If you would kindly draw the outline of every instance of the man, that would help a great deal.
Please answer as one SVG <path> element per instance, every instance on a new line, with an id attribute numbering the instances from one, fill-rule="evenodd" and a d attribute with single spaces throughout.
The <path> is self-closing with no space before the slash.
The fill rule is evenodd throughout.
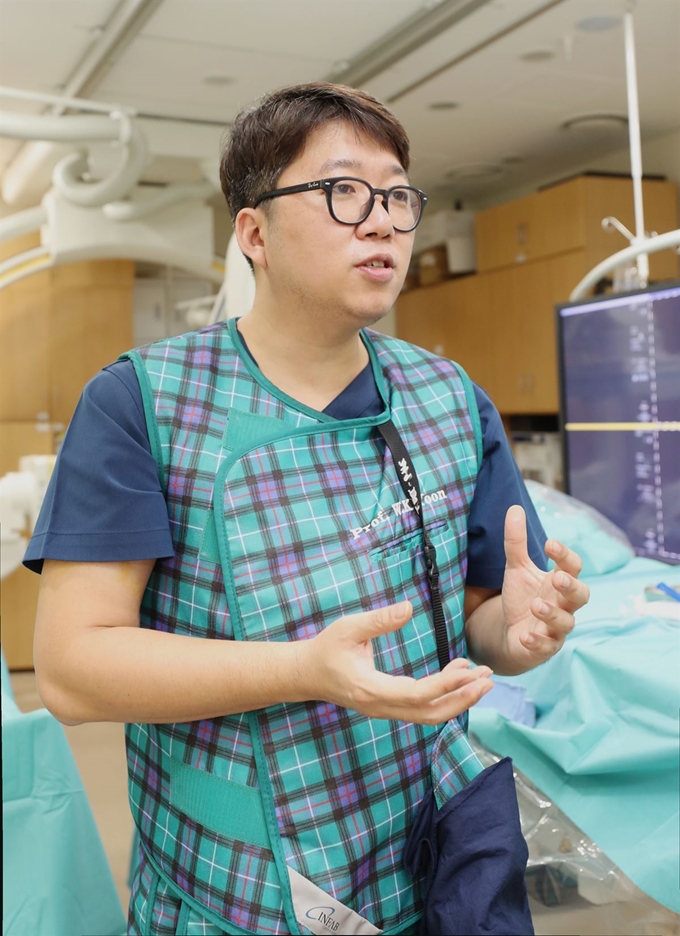
<path id="1" fill-rule="evenodd" d="M 513 675 L 538 665 L 559 650 L 587 596 L 577 556 L 553 540 L 544 547 L 556 570 L 544 572 L 543 536 L 490 402 L 455 365 L 407 344 L 366 331 L 388 312 L 400 291 L 426 197 L 409 183 L 408 140 L 399 122 L 371 96 L 341 86 L 307 85 L 276 91 L 237 118 L 222 156 L 221 176 L 240 247 L 255 270 L 256 300 L 244 318 L 135 351 L 91 381 L 74 417 L 25 563 L 44 567 L 36 628 L 35 659 L 39 690 L 46 705 L 62 722 L 125 721 L 131 801 L 142 844 L 130 905 L 129 932 L 416 932 L 422 911 L 420 884 L 402 868 L 403 844 L 427 789 L 449 797 L 472 782 L 481 769 L 465 735 L 465 712 L 492 688 L 491 671 Z"/>

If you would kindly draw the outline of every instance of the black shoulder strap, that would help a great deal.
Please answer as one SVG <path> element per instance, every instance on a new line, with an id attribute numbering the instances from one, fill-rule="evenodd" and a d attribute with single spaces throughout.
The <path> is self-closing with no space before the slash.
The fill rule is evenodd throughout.
<path id="1" fill-rule="evenodd" d="M 396 466 L 400 483 L 407 498 L 420 519 L 423 531 L 423 542 L 427 574 L 430 588 L 434 625 L 440 669 L 444 668 L 450 661 L 450 651 L 445 618 L 439 588 L 439 573 L 436 560 L 436 550 L 430 539 L 423 519 L 420 488 L 415 469 L 401 437 L 392 420 L 377 426 L 391 453 Z"/>

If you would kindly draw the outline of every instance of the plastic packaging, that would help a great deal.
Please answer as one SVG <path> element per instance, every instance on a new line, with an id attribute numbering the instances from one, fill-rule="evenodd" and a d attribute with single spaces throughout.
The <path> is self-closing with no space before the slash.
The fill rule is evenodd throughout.
<path id="1" fill-rule="evenodd" d="M 578 933 L 583 936 L 680 936 L 680 920 L 674 912 L 655 901 L 635 886 L 592 840 L 582 833 L 556 805 L 549 800 L 519 770 L 513 769 L 520 812 L 521 827 L 529 849 L 529 857 L 526 874 L 527 889 L 532 902 L 536 934 Z M 502 759 L 482 745 L 475 736 L 470 735 L 475 750 L 485 767 Z"/>

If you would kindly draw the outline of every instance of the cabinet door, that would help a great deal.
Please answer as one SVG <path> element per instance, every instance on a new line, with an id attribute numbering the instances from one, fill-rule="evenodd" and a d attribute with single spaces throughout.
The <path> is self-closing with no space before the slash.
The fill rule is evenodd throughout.
<path id="1" fill-rule="evenodd" d="M 100 369 L 116 360 L 117 356 L 133 346 L 132 306 L 134 265 L 132 261 L 98 261 L 91 263 L 75 264 L 56 271 L 50 323 L 51 399 L 52 419 L 65 422 L 69 421 L 85 385 Z"/>
<path id="2" fill-rule="evenodd" d="M 0 476 L 10 471 L 14 472 L 19 471 L 19 461 L 22 456 L 31 455 L 54 455 L 54 426 L 48 422 L 2 421 L 0 425 L 0 437 L 2 441 L 0 448 Z"/>
<path id="3" fill-rule="evenodd" d="M 494 401 L 501 412 L 507 414 L 556 413 L 559 407 L 558 384 L 558 369 L 555 328 L 555 305 L 568 300 L 570 291 L 587 271 L 586 251 L 575 251 L 522 266 L 489 274 L 493 306 L 504 314 L 497 314 L 497 391 Z"/>
<path id="4" fill-rule="evenodd" d="M 2 366 L 0 370 L 0 420 L 32 420 L 49 418 L 48 330 L 50 299 L 49 271 L 42 271 L 8 286 L 0 292 L 0 346 L 2 350 Z"/>
<path id="5" fill-rule="evenodd" d="M 2 623 L 2 648 L 9 670 L 25 670 L 33 668 L 33 640 L 40 576 L 21 567 L 16 569 L 2 581 L 2 588 L 0 592 L 0 616 Z"/>
<path id="6" fill-rule="evenodd" d="M 585 248 L 587 240 L 585 203 L 586 191 L 583 178 L 577 178 L 555 185 L 536 194 L 533 210 L 533 222 L 530 234 L 530 258 L 535 260 Z"/>
<path id="7" fill-rule="evenodd" d="M 569 300 L 569 294 L 589 269 L 587 250 L 580 250 L 533 262 L 450 281 L 440 286 L 414 290 L 400 297 L 397 306 L 397 336 L 459 362 L 473 379 L 487 391 L 502 415 L 558 413 L 558 370 L 555 329 L 555 305 Z"/>
<path id="8" fill-rule="evenodd" d="M 477 268 L 479 273 L 509 266 L 526 261 L 531 256 L 530 233 L 533 226 L 535 195 L 530 197 L 515 200 L 483 211 L 478 214 L 475 221 L 475 229 Z"/>
<path id="9" fill-rule="evenodd" d="M 448 327 L 448 322 L 452 314 L 453 301 L 451 288 L 453 280 L 434 286 L 418 288 L 399 295 L 396 305 L 396 333 L 399 338 L 447 358 L 451 355 L 449 344 L 450 334 Z"/>
<path id="10" fill-rule="evenodd" d="M 632 180 L 623 178 L 586 177 L 583 181 L 586 187 L 587 215 L 586 219 L 589 256 L 591 268 L 614 253 L 628 246 L 626 238 L 617 231 L 605 231 L 602 227 L 602 221 L 605 217 L 614 216 L 631 231 L 635 232 L 634 198 Z M 657 180 L 643 180 L 642 188 L 645 229 L 649 232 L 664 233 L 678 228 L 677 187 L 674 183 Z M 678 256 L 670 249 L 650 255 L 650 280 L 657 281 L 676 278 L 680 275 Z"/>
<path id="11" fill-rule="evenodd" d="M 446 345 L 449 357 L 461 364 L 473 381 L 479 384 L 493 398 L 499 390 L 497 361 L 500 349 L 496 337 L 496 323 L 503 310 L 498 308 L 499 294 L 495 294 L 491 287 L 491 274 L 484 274 L 467 277 L 453 282 L 452 297 L 453 314 L 448 324 Z"/>

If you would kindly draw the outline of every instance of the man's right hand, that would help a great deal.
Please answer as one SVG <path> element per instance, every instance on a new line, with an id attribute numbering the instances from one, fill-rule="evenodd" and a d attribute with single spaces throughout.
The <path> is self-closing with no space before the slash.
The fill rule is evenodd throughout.
<path id="1" fill-rule="evenodd" d="M 334 621 L 315 637 L 298 645 L 300 675 L 306 684 L 313 673 L 313 684 L 305 686 L 310 698 L 320 699 L 357 711 L 370 717 L 433 725 L 443 723 L 459 715 L 472 706 L 493 687 L 490 668 L 484 665 L 469 670 L 470 660 L 454 659 L 439 673 L 416 679 L 405 676 L 393 676 L 375 669 L 372 639 L 405 626 L 412 617 L 412 605 L 407 601 L 377 610 L 350 615 Z"/>
<path id="2" fill-rule="evenodd" d="M 287 702 L 326 700 L 373 717 L 431 724 L 443 723 L 467 709 L 492 687 L 487 666 L 469 670 L 467 660 L 452 661 L 443 672 L 417 680 L 375 671 L 371 639 L 404 626 L 413 614 L 409 603 L 334 620 L 315 638 L 297 641 L 245 641 L 206 639 L 140 627 L 139 608 L 154 560 L 109 563 L 44 561 L 35 634 L 35 659 L 39 693 L 48 709 L 65 724 L 99 721 L 155 723 L 182 723 L 259 709 Z"/>

